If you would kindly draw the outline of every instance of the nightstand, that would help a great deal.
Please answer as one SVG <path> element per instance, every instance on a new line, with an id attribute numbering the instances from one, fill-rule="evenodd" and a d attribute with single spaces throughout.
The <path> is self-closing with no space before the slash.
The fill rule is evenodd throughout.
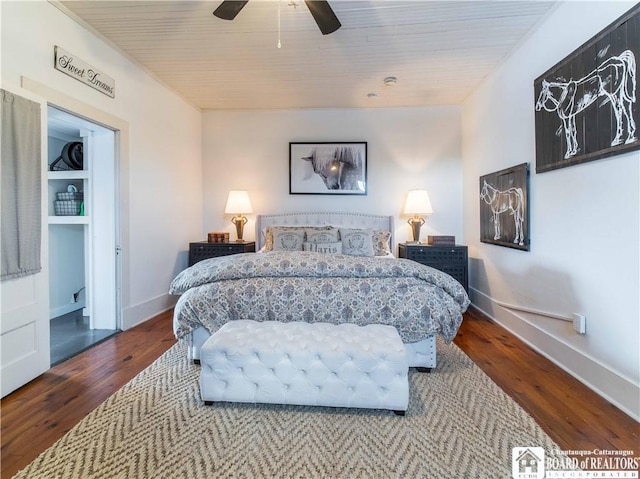
<path id="1" fill-rule="evenodd" d="M 462 285 L 468 293 L 468 255 L 467 246 L 434 246 L 422 244 L 401 243 L 399 246 L 399 257 L 409 259 L 434 268 L 444 272 L 450 275 L 462 284 Z"/>
<path id="2" fill-rule="evenodd" d="M 189 246 L 189 267 L 200 261 L 210 258 L 235 254 L 255 252 L 255 242 L 240 242 L 210 243 L 205 241 L 190 243 Z"/>

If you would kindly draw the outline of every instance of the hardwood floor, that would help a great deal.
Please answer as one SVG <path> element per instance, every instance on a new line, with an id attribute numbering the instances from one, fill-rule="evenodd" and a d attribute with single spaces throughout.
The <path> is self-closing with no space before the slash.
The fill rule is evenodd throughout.
<path id="1" fill-rule="evenodd" d="M 87 414 L 175 343 L 171 328 L 172 312 L 166 312 L 141 325 L 121 333 L 57 366 L 1 401 L 1 476 L 8 479 L 52 444 Z M 471 308 L 455 341 L 484 371 L 528 412 L 563 450 L 633 450 L 636 457 L 640 455 L 640 424 L 597 395 L 499 326 Z"/>
<path id="2" fill-rule="evenodd" d="M 1 478 L 9 478 L 32 461 L 38 454 L 49 447 L 69 430 L 81 419 L 155 360 L 176 342 L 172 332 L 172 312 L 168 311 L 140 325 L 120 333 L 60 364 L 3 399 L 0 404 L 1 414 Z"/>
<path id="3" fill-rule="evenodd" d="M 527 411 L 554 441 L 564 450 L 580 451 L 585 450 L 635 450 L 635 457 L 640 457 L 640 424 L 521 341 L 516 337 L 471 307 L 454 341 L 486 374 Z"/>

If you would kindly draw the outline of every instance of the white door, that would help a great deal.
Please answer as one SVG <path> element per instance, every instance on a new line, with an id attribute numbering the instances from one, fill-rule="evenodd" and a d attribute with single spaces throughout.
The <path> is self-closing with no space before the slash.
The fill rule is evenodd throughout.
<path id="1" fill-rule="evenodd" d="M 1 343 L 1 392 L 3 397 L 49 369 L 50 361 L 48 306 L 48 288 L 47 273 L 42 271 L 40 273 L 23 278 L 2 282 L 2 314 L 0 339 Z"/>
<path id="2" fill-rule="evenodd" d="M 5 396 L 49 369 L 50 365 L 49 242 L 49 216 L 48 143 L 47 104 L 41 101 L 42 169 L 42 237 L 41 254 L 42 270 L 38 274 L 1 283 L 0 308 L 0 367 L 1 397 Z M 57 110 L 56 116 L 68 119 L 83 131 L 88 150 L 87 161 L 94 167 L 90 177 L 90 199 L 87 241 L 87 289 L 92 293 L 88 303 L 92 328 L 116 329 L 120 326 L 119 295 L 120 290 L 117 257 L 118 246 L 117 211 L 118 207 L 115 152 L 117 132 L 86 119 Z"/>
<path id="3" fill-rule="evenodd" d="M 47 243 L 48 239 L 47 222 L 47 178 L 46 173 L 47 143 L 46 104 L 25 94 L 20 94 L 31 100 L 41 103 L 41 139 L 42 185 L 41 202 L 42 232 L 41 255 L 42 270 L 36 274 L 0 283 L 0 351 L 0 392 L 3 397 L 50 368 L 49 319 L 48 311 L 49 305 Z"/>
<path id="4" fill-rule="evenodd" d="M 95 125 L 84 125 L 88 130 L 85 137 L 85 155 L 89 163 L 90 178 L 88 187 L 89 193 L 89 202 L 85 201 L 86 214 L 89 218 L 88 230 L 85 249 L 86 253 L 85 266 L 87 270 L 87 314 L 90 318 L 91 328 L 116 330 L 119 325 L 116 306 L 117 287 L 116 262 L 117 241 L 116 222 L 116 209 L 115 136 L 114 131 Z"/>

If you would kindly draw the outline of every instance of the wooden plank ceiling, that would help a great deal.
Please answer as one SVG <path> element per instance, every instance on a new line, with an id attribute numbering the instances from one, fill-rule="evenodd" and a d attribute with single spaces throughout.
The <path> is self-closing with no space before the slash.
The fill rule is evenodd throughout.
<path id="1" fill-rule="evenodd" d="M 555 2 L 525 1 L 329 0 L 343 27 L 331 35 L 321 35 L 304 1 L 297 0 L 297 6 L 289 6 L 290 0 L 251 0 L 233 21 L 220 20 L 211 14 L 221 1 L 112 1 L 92 0 L 88 1 L 63 1 L 61 8 L 107 40 L 192 104 L 202 109 L 271 109 L 381 107 L 405 107 L 460 104 L 479 82 L 514 49 L 552 7 Z M 395 86 L 384 86 L 383 79 L 389 76 L 398 77 Z"/>

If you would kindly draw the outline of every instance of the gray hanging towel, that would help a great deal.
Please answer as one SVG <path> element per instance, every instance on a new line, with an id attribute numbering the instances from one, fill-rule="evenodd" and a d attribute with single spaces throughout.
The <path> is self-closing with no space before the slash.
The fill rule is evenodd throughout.
<path id="1" fill-rule="evenodd" d="M 42 173 L 41 156 L 41 133 L 40 104 L 0 89 L 2 100 L 0 105 L 1 131 L 1 159 L 0 163 L 1 183 L 0 211 L 1 249 L 0 253 L 1 265 L 1 281 L 17 278 L 37 273 L 41 270 L 41 177 Z"/>

